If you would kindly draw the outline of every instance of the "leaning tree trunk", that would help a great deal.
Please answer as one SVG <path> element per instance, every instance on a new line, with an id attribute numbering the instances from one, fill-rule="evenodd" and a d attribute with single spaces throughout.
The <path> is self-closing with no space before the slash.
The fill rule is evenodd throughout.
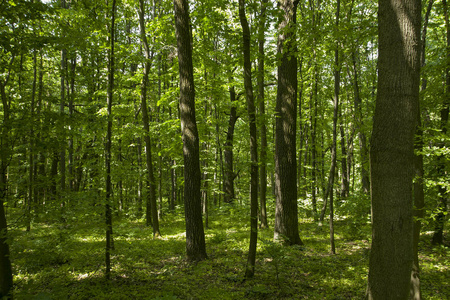
<path id="1" fill-rule="evenodd" d="M 180 114 L 183 144 L 184 166 L 184 194 L 185 210 L 186 232 L 186 249 L 188 261 L 199 261 L 207 258 L 205 239 L 202 217 L 201 194 L 201 178 L 199 156 L 199 140 L 195 114 L 195 94 L 192 57 L 191 30 L 189 12 L 189 8 L 187 0 L 174 0 L 175 22 L 178 55 L 180 82 Z"/>
<path id="2" fill-rule="evenodd" d="M 244 65 L 244 82 L 247 104 L 247 108 L 249 119 L 251 165 L 250 176 L 250 202 L 251 206 L 250 219 L 250 241 L 247 265 L 245 277 L 249 278 L 254 276 L 256 254 L 258 223 L 258 218 L 257 214 L 258 208 L 258 175 L 257 144 L 256 115 L 256 111 L 254 101 L 252 83 L 252 79 L 250 53 L 250 32 L 245 10 L 245 4 L 244 0 L 239 0 L 239 16 L 243 32 L 243 43 Z"/>
<path id="3" fill-rule="evenodd" d="M 280 64 L 278 68 L 278 84 L 276 106 L 275 158 L 276 211 L 275 215 L 274 240 L 280 240 L 290 245 L 297 244 L 303 244 L 300 238 L 298 228 L 297 185 L 296 134 L 297 129 L 296 125 L 297 113 L 297 53 L 295 29 L 296 17 L 296 12 L 298 0 L 283 0 L 279 2 L 281 10 L 278 40 L 278 53 L 281 58 Z"/>
<path id="4" fill-rule="evenodd" d="M 413 262 L 413 196 L 414 158 L 414 141 L 419 105 L 421 0 L 379 0 L 378 24 L 379 28 L 379 69 L 376 104 L 370 153 L 372 188 L 372 245 L 369 262 L 368 299 L 408 299 L 410 292 L 411 274 Z"/>

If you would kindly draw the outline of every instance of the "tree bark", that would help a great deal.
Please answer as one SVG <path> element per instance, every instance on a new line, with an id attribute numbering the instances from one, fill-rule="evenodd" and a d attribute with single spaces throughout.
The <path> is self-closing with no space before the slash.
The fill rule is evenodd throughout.
<path id="1" fill-rule="evenodd" d="M 278 53 L 281 57 L 281 61 L 278 69 L 278 75 L 276 109 L 275 150 L 275 167 L 276 205 L 274 235 L 274 240 L 282 241 L 287 245 L 303 244 L 300 238 L 298 228 L 297 185 L 296 142 L 297 96 L 297 63 L 295 26 L 296 20 L 296 12 L 298 0 L 282 0 L 280 3 L 281 12 L 278 39 Z"/>
<path id="2" fill-rule="evenodd" d="M 193 72 L 191 36 L 192 37 L 189 13 L 189 8 L 187 0 L 174 0 L 175 22 L 178 55 L 180 82 L 180 116 L 182 132 L 184 164 L 184 196 L 185 210 L 186 232 L 186 249 L 188 261 L 199 261 L 207 258 L 205 239 L 202 217 L 201 196 L 200 188 L 201 186 L 201 178 L 199 156 L 199 140 L 195 114 L 195 92 Z"/>
<path id="3" fill-rule="evenodd" d="M 371 188 L 372 204 L 372 246 L 369 263 L 368 299 L 408 299 L 410 294 L 411 274 L 413 262 L 413 196 L 414 158 L 414 138 L 417 122 L 419 103 L 421 0 L 379 0 L 378 18 L 379 32 L 379 74 L 370 155 L 372 184 Z"/>

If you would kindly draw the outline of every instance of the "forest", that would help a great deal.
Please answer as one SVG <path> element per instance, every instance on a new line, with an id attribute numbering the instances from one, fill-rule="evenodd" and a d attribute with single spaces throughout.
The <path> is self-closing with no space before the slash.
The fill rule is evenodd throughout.
<path id="1" fill-rule="evenodd" d="M 450 27 L 447 0 L 195 0 L 0 0 L 0 299 L 450 299 L 450 253 L 448 235 L 450 164 L 449 108 L 450 104 Z"/>

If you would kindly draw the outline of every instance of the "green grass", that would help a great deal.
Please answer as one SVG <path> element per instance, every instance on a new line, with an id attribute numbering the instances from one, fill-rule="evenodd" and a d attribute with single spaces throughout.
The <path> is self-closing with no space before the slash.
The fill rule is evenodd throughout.
<path id="1" fill-rule="evenodd" d="M 209 259 L 195 264 L 188 264 L 185 259 L 185 242 L 183 213 L 167 214 L 160 220 L 162 239 L 152 239 L 152 229 L 145 226 L 144 220 L 127 217 L 115 217 L 113 223 L 115 249 L 112 254 L 112 278 L 109 282 L 104 279 L 104 225 L 100 214 L 76 212 L 65 224 L 49 223 L 36 219 L 29 233 L 20 227 L 11 227 L 11 258 L 13 263 L 15 288 L 14 299 L 330 299 L 362 299 L 365 293 L 368 269 L 368 259 L 370 243 L 370 226 L 366 224 L 356 226 L 349 220 L 335 221 L 337 255 L 329 254 L 328 226 L 319 227 L 310 219 L 300 219 L 301 237 L 306 246 L 301 247 L 283 247 L 272 242 L 273 230 L 267 229 L 259 232 L 256 272 L 254 278 L 245 280 L 244 276 L 249 239 L 248 208 L 232 206 L 213 210 L 210 216 L 210 226 L 205 232 Z M 449 249 L 444 247 L 431 247 L 429 243 L 430 237 L 425 231 L 420 246 L 420 256 L 422 263 L 422 288 L 424 299 L 448 299 L 450 294 L 449 281 Z"/>

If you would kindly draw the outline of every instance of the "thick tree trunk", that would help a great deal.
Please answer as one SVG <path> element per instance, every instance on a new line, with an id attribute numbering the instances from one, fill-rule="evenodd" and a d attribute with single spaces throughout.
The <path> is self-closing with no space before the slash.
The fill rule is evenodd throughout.
<path id="1" fill-rule="evenodd" d="M 152 224 L 153 230 L 153 237 L 157 237 L 160 236 L 158 213 L 156 198 L 156 186 L 153 169 L 152 150 L 152 145 L 150 137 L 149 119 L 147 101 L 147 88 L 149 72 L 150 72 L 151 56 L 146 36 L 144 14 L 144 0 L 139 0 L 139 18 L 141 33 L 141 38 L 144 48 L 146 60 L 144 67 L 144 74 L 141 86 L 141 104 L 144 132 L 144 137 L 146 153 L 147 177 L 148 188 L 147 199 L 147 206 L 146 219 L 147 225 Z"/>
<path id="2" fill-rule="evenodd" d="M 252 83 L 251 63 L 250 52 L 250 32 L 245 10 L 245 4 L 244 0 L 239 0 L 239 16 L 243 32 L 243 44 L 244 66 L 244 82 L 249 119 L 250 145 L 251 166 L 250 175 L 250 202 L 251 206 L 250 219 L 250 238 L 248 258 L 245 276 L 246 278 L 250 278 L 254 276 L 255 265 L 258 227 L 258 218 L 257 214 L 258 208 L 258 163 L 257 152 L 258 154 L 257 143 L 256 116 L 256 111 L 254 101 Z"/>
<path id="3" fill-rule="evenodd" d="M 195 114 L 195 94 L 192 57 L 191 30 L 189 12 L 189 8 L 187 0 L 174 0 L 175 22 L 178 56 L 180 80 L 180 115 L 182 132 L 184 163 L 184 196 L 185 210 L 186 232 L 186 249 L 188 261 L 199 261 L 207 258 L 204 231 L 202 219 L 201 194 L 200 190 L 201 184 L 201 177 L 199 155 L 199 140 Z"/>
<path id="4" fill-rule="evenodd" d="M 379 28 L 379 76 L 370 155 L 372 182 L 371 188 L 372 204 L 372 246 L 369 263 L 368 299 L 409 299 L 413 258 L 413 196 L 414 158 L 414 138 L 417 122 L 419 103 L 421 0 L 379 0 L 378 24 Z"/>
<path id="5" fill-rule="evenodd" d="M 278 39 L 278 53 L 281 57 L 281 61 L 278 70 L 278 83 L 276 107 L 275 156 L 276 205 L 274 235 L 274 240 L 278 240 L 290 245 L 299 244 L 303 244 L 300 238 L 298 228 L 297 185 L 296 136 L 297 129 L 296 125 L 297 113 L 297 63 L 295 26 L 296 20 L 296 12 L 298 1 L 284 0 L 279 2 L 281 11 Z"/>

